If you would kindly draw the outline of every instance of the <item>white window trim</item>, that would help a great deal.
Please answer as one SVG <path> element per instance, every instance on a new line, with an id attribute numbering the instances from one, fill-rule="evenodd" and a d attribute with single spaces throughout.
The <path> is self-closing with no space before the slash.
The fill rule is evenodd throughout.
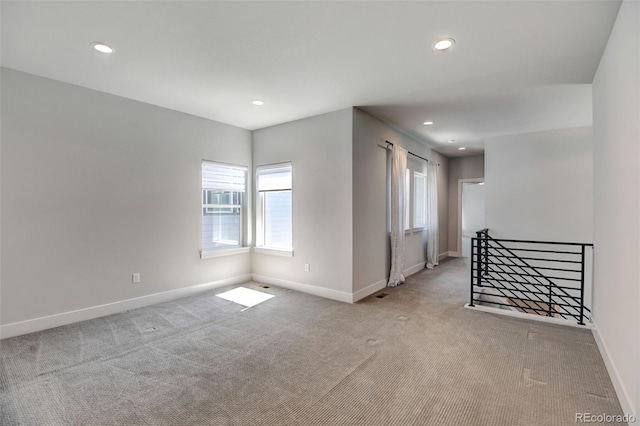
<path id="1" fill-rule="evenodd" d="M 263 192 L 269 192 L 267 191 L 259 191 L 257 177 L 260 170 L 265 170 L 287 166 L 291 166 L 291 188 L 283 190 L 281 191 L 291 191 L 293 202 L 293 162 L 284 162 L 258 166 L 255 167 L 255 175 L 256 181 L 255 185 L 256 203 L 256 231 L 255 240 L 256 244 L 261 241 L 264 241 L 264 236 L 259 235 L 261 230 L 264 231 L 264 226 L 263 222 L 264 214 L 264 205 Z M 253 250 L 256 253 L 268 254 L 287 257 L 293 257 L 294 252 L 293 247 L 289 250 L 265 245 L 256 245 Z M 293 209 L 292 211 L 292 246 L 293 244 Z"/>
<path id="2" fill-rule="evenodd" d="M 254 253 L 273 255 L 287 257 L 294 257 L 294 251 L 292 250 L 288 250 L 276 249 L 263 246 L 259 246 L 261 247 L 254 247 L 253 249 Z"/>
<path id="3" fill-rule="evenodd" d="M 407 232 L 410 232 L 412 234 L 420 233 L 428 231 L 426 226 L 424 227 L 412 228 L 412 229 Z"/>
<path id="4" fill-rule="evenodd" d="M 240 226 L 239 243 L 237 246 L 217 248 L 205 251 L 202 247 L 202 240 L 199 253 L 201 259 L 205 259 L 245 253 L 249 253 L 252 247 L 245 245 L 244 236 L 244 231 L 248 198 L 249 189 L 248 174 L 249 168 L 246 166 L 218 162 L 207 160 L 202 160 L 201 164 L 206 163 L 218 166 L 243 170 L 245 174 L 245 194 L 243 197 L 243 203 L 238 205 L 216 205 L 202 204 L 200 208 L 214 208 L 218 207 L 227 208 L 240 208 Z M 203 229 L 202 228 L 203 224 L 201 219 L 200 228 L 200 238 L 202 238 Z"/>
<path id="5" fill-rule="evenodd" d="M 412 181 L 414 192 L 413 190 L 412 204 L 412 208 L 411 231 L 416 232 L 426 230 L 426 216 L 425 219 L 425 225 L 421 226 L 415 226 L 415 204 L 416 200 L 415 185 L 415 180 L 417 176 L 424 179 L 424 191 L 423 198 L 424 204 L 423 208 L 426 215 L 426 186 L 427 178 L 425 173 L 420 172 L 413 170 L 413 177 Z"/>
<path id="6" fill-rule="evenodd" d="M 206 259 L 234 255 L 248 253 L 251 251 L 251 247 L 235 247 L 237 248 L 223 249 L 218 249 L 210 251 L 203 252 L 202 250 L 200 253 L 200 259 Z"/>
<path id="7" fill-rule="evenodd" d="M 403 218 L 405 234 L 411 231 L 412 220 L 413 214 L 413 201 L 411 195 L 411 191 L 413 184 L 411 177 L 411 171 L 409 167 L 407 167 L 405 173 L 405 217 Z"/>

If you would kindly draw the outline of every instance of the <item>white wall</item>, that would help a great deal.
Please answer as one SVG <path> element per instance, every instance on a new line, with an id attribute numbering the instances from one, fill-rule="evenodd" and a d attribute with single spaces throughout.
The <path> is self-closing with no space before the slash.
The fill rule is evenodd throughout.
<path id="1" fill-rule="evenodd" d="M 448 250 L 451 252 L 461 252 L 459 245 L 460 238 L 458 234 L 459 218 L 458 204 L 460 196 L 458 192 L 460 188 L 459 183 L 460 179 L 484 179 L 484 154 L 475 156 L 452 158 L 449 161 L 449 169 L 448 178 L 449 182 L 448 189 L 448 238 L 449 246 Z"/>
<path id="2" fill-rule="evenodd" d="M 467 234 L 467 236 L 475 236 L 475 232 L 485 227 L 485 216 L 484 185 L 480 185 L 475 183 L 463 183 L 462 202 L 462 231 L 463 235 Z"/>
<path id="3" fill-rule="evenodd" d="M 475 237 L 477 231 L 485 228 L 485 215 L 484 186 L 477 183 L 466 182 L 461 185 L 462 192 L 461 197 L 462 202 L 461 211 L 461 217 L 460 230 L 461 236 L 460 240 L 462 245 L 460 251 L 462 257 L 471 257 L 471 238 Z"/>
<path id="4" fill-rule="evenodd" d="M 447 216 L 448 159 L 431 150 L 423 144 L 395 130 L 383 122 L 358 109 L 354 109 L 353 126 L 353 289 L 360 297 L 379 287 L 388 276 L 390 265 L 390 255 L 387 210 L 387 161 L 386 140 L 404 147 L 410 151 L 439 163 L 438 174 L 440 244 L 440 253 L 446 253 L 448 245 L 447 234 Z M 406 256 L 405 267 L 409 268 L 425 261 L 426 233 L 419 232 L 406 235 Z M 410 160 L 410 166 L 416 169 L 426 171 L 425 162 Z"/>
<path id="5" fill-rule="evenodd" d="M 539 132 L 493 138 L 485 141 L 485 212 L 486 226 L 490 231 L 490 235 L 497 238 L 505 238 L 592 243 L 593 220 L 593 148 L 591 127 Z"/>
<path id="6" fill-rule="evenodd" d="M 2 162 L 2 133 L 1 129 L 2 119 L 2 110 L 1 105 L 2 101 L 2 79 L 3 69 L 0 65 L 0 329 L 2 324 L 2 307 L 3 303 L 2 292 L 2 276 L 1 272 L 2 266 L 2 237 L 1 239 L 2 231 L 2 225 L 1 227 L 2 219 L 2 196 L 1 198 L 2 178 L 1 180 L 2 172 L 1 166 Z M 0 41 L 0 47 L 1 45 L 1 39 Z"/>
<path id="7" fill-rule="evenodd" d="M 251 166 L 251 135 L 249 131 L 138 102 L 3 68 L 1 77 L 2 137 L 1 178 L 2 208 L 1 324 L 7 324 L 239 276 L 250 274 L 250 254 L 203 260 L 199 259 L 201 207 L 200 172 L 201 159 Z M 130 282 L 133 272 L 141 273 L 142 283 L 135 285 Z"/>
<path id="8" fill-rule="evenodd" d="M 294 257 L 290 258 L 255 252 L 253 259 L 253 271 L 256 279 L 286 286 L 344 301 L 350 301 L 352 290 L 352 152 L 351 148 L 352 132 L 352 108 L 343 110 L 255 131 L 253 135 L 253 160 L 255 166 L 291 161 L 293 165 L 293 239 Z M 310 263 L 310 272 L 305 272 L 304 263 Z"/>
<path id="9" fill-rule="evenodd" d="M 624 409 L 639 415 L 640 403 L 640 272 L 640 104 L 640 4 L 636 1 L 624 1 L 621 6 L 618 17 L 593 82 L 594 174 L 594 241 L 595 245 L 594 318 L 597 328 L 596 337 Z"/>

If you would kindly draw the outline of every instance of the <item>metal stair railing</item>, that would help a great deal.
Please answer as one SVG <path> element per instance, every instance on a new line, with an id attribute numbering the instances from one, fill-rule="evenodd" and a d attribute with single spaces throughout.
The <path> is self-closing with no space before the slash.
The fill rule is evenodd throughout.
<path id="1" fill-rule="evenodd" d="M 490 236 L 487 228 L 476 233 L 476 238 L 472 238 L 470 301 L 469 306 L 473 307 L 476 303 L 508 307 L 526 313 L 577 320 L 578 324 L 584 325 L 585 319 L 589 320 L 591 312 L 585 304 L 585 275 L 586 247 L 593 248 L 593 244 L 505 239 L 495 239 Z M 529 253 L 521 256 L 515 252 Z M 550 275 L 540 271 L 551 271 Z M 581 251 L 574 251 L 577 246 Z"/>

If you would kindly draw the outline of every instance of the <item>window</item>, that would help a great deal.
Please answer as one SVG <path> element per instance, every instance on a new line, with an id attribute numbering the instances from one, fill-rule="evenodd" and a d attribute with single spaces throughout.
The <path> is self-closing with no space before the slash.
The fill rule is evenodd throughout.
<path id="1" fill-rule="evenodd" d="M 424 228 L 426 225 L 426 175 L 418 172 L 414 172 L 414 203 L 413 228 Z"/>
<path id="2" fill-rule="evenodd" d="M 291 163 L 257 167 L 256 182 L 258 197 L 257 204 L 256 247 L 292 252 L 292 167 Z"/>
<path id="3" fill-rule="evenodd" d="M 237 248 L 243 246 L 243 234 L 244 203 L 245 199 L 247 167 L 227 165 L 204 161 L 202 162 L 202 253 L 223 249 Z"/>
<path id="4" fill-rule="evenodd" d="M 405 231 L 410 230 L 410 195 L 410 171 L 407 167 L 405 177 L 405 192 L 404 196 L 405 202 L 405 214 L 404 227 Z"/>

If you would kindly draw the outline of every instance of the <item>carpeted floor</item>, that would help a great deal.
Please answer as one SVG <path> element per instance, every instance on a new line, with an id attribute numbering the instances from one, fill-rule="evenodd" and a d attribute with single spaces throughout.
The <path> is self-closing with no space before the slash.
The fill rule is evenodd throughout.
<path id="1" fill-rule="evenodd" d="M 590 331 L 494 315 L 463 308 L 468 294 L 468 266 L 462 258 L 443 262 L 436 270 L 425 270 L 408 278 L 406 285 L 385 290 L 386 298 L 370 297 L 352 306 L 275 287 L 263 288 L 253 282 L 244 286 L 276 295 L 272 299 L 244 311 L 244 307 L 214 296 L 230 288 L 219 289 L 197 296 L 2 341 L 0 349 L 0 425 L 521 425 L 575 425 L 575 413 L 623 414 Z"/>

